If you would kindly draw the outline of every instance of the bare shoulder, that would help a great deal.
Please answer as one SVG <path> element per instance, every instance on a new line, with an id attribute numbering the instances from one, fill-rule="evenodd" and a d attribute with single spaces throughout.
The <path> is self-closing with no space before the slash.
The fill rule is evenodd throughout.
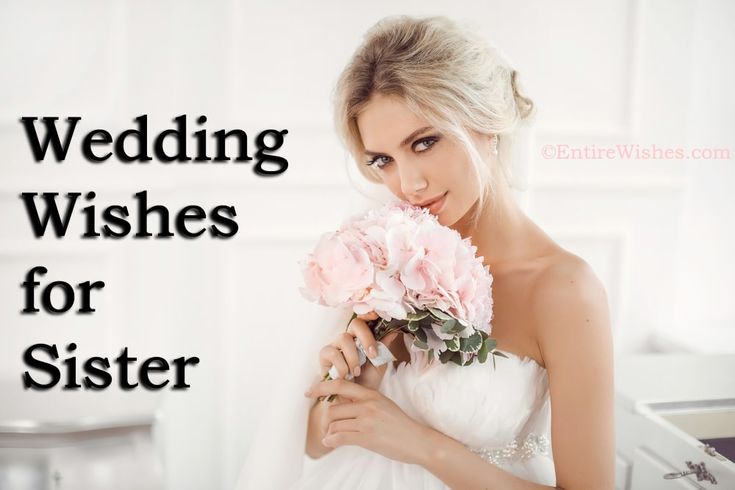
<path id="1" fill-rule="evenodd" d="M 567 251 L 561 250 L 549 258 L 545 267 L 540 271 L 533 284 L 532 301 L 534 307 L 542 309 L 542 314 L 551 312 L 546 308 L 557 308 L 568 305 L 559 304 L 563 300 L 571 301 L 584 299 L 589 300 L 606 300 L 606 292 L 602 282 L 588 263 L 578 256 Z"/>
<path id="2" fill-rule="evenodd" d="M 613 346 L 605 287 L 588 263 L 573 254 L 565 252 L 554 256 L 537 276 L 531 295 L 531 313 L 539 349 L 548 374 L 552 416 L 552 436 L 557 484 L 561 488 L 613 488 L 615 462 Z"/>
<path id="3" fill-rule="evenodd" d="M 538 275 L 532 287 L 530 305 L 533 327 L 545 365 L 557 355 L 569 355 L 570 345 L 577 349 L 604 349 L 608 348 L 610 331 L 608 299 L 604 285 L 589 264 L 579 256 L 562 249 L 550 256 L 546 265 Z"/>

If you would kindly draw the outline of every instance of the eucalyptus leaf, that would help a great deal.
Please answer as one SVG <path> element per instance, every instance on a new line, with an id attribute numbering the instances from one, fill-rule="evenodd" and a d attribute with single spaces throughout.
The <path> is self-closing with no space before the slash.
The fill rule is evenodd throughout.
<path id="1" fill-rule="evenodd" d="M 508 356 L 504 354 L 500 351 L 494 351 L 491 353 L 495 356 L 503 357 L 504 358 L 508 358 Z"/>
<path id="2" fill-rule="evenodd" d="M 421 311 L 414 313 L 412 313 L 408 314 L 408 320 L 413 321 L 417 321 L 421 320 L 425 318 L 429 315 L 429 311 L 423 310 L 425 311 Z"/>
<path id="3" fill-rule="evenodd" d="M 430 307 L 428 307 L 428 309 L 435 318 L 442 320 L 448 320 L 453 319 L 451 316 L 438 309 Z"/>
<path id="4" fill-rule="evenodd" d="M 427 337 L 426 331 L 424 329 L 420 328 L 414 332 L 414 336 L 420 340 L 421 342 L 426 343 L 428 342 Z"/>
<path id="5" fill-rule="evenodd" d="M 419 322 L 416 320 L 410 320 L 407 325 L 408 331 L 412 332 L 416 332 L 420 327 Z"/>
<path id="6" fill-rule="evenodd" d="M 472 335 L 466 338 L 459 338 L 460 347 L 460 351 L 467 353 L 476 353 L 480 349 L 483 344 L 481 335 L 477 332 L 474 332 Z"/>
<path id="7" fill-rule="evenodd" d="M 458 352 L 460 347 L 458 339 L 454 338 L 452 339 L 446 340 L 444 341 L 446 346 L 448 350 L 454 352 Z"/>
<path id="8" fill-rule="evenodd" d="M 441 327 L 441 332 L 446 334 L 451 333 L 457 333 L 451 331 L 454 329 L 458 322 L 454 319 L 449 319 L 444 322 Z"/>
<path id="9" fill-rule="evenodd" d="M 461 354 L 460 354 L 459 351 L 455 352 L 454 351 L 453 355 L 450 360 L 456 364 L 460 366 L 462 366 Z"/>
<path id="10" fill-rule="evenodd" d="M 481 364 L 482 363 L 486 362 L 488 354 L 488 343 L 486 339 L 482 344 L 477 354 L 478 360 Z"/>
<path id="11" fill-rule="evenodd" d="M 428 349 L 428 344 L 425 342 L 420 341 L 419 339 L 414 339 L 413 344 L 415 346 L 420 349 L 424 350 Z"/>
<path id="12" fill-rule="evenodd" d="M 443 363 L 447 363 L 452 357 L 454 354 L 454 352 L 447 350 L 440 352 L 439 356 L 439 360 Z"/>

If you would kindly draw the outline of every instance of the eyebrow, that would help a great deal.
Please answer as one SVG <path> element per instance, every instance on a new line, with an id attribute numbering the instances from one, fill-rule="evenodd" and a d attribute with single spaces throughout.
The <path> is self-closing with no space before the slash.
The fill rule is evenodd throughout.
<path id="1" fill-rule="evenodd" d="M 408 144 L 417 136 L 433 128 L 430 126 L 425 126 L 414 131 L 403 140 L 400 144 L 400 146 L 404 146 Z M 368 155 L 374 156 L 378 155 L 382 155 L 382 153 L 370 151 L 371 150 L 365 150 L 365 154 Z"/>

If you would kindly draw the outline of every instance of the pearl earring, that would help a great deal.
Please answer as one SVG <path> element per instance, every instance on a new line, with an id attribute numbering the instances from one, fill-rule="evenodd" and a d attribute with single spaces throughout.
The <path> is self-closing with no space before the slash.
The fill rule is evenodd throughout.
<path id="1" fill-rule="evenodd" d="M 497 134 L 495 134 L 492 139 L 491 142 L 491 153 L 492 151 L 493 155 L 497 155 L 498 153 L 497 145 L 498 143 L 498 138 Z"/>

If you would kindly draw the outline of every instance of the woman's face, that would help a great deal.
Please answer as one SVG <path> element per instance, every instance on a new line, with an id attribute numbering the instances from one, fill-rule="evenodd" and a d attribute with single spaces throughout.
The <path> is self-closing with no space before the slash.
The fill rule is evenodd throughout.
<path id="1" fill-rule="evenodd" d="M 451 226 L 465 216 L 479 197 L 479 187 L 471 161 L 459 143 L 435 129 L 426 120 L 414 115 L 400 98 L 375 93 L 357 119 L 357 124 L 366 151 L 364 164 L 369 164 L 376 168 L 384 183 L 395 196 L 416 205 L 425 205 L 436 216 L 442 225 Z M 473 133 L 474 144 L 481 145 L 484 139 L 481 135 Z M 478 150 L 482 152 L 484 147 L 478 146 Z"/>

